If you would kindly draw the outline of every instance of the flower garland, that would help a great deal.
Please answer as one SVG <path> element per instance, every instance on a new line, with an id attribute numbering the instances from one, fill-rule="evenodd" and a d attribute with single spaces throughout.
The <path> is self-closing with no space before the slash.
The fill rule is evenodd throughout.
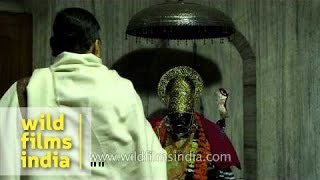
<path id="1" fill-rule="evenodd" d="M 191 160 L 187 162 L 188 164 L 186 171 L 187 175 L 187 177 L 189 173 L 193 179 L 196 180 L 207 180 L 207 173 L 208 163 L 207 158 L 211 152 L 209 143 L 204 132 L 204 131 L 203 127 L 201 123 L 200 117 L 198 114 L 194 113 L 194 119 L 195 119 L 198 126 L 196 133 L 197 134 L 193 140 L 191 145 L 190 152 L 190 154 L 195 158 L 191 158 Z M 167 127 L 164 125 L 164 121 L 160 121 L 157 125 L 155 129 L 158 136 L 162 145 L 164 145 L 164 141 L 166 136 Z M 201 157 L 201 159 L 198 158 Z"/>
<path id="2" fill-rule="evenodd" d="M 201 159 L 197 159 L 197 160 L 195 163 L 195 169 L 193 177 L 194 177 L 194 180 L 206 180 L 207 178 L 207 172 L 208 164 L 207 157 L 209 156 L 210 152 L 210 145 L 207 139 L 202 126 L 199 115 L 198 114 L 194 114 L 194 116 L 196 120 L 199 127 L 198 132 L 198 136 L 199 140 L 198 145 L 198 154 Z"/>
<path id="3" fill-rule="evenodd" d="M 191 157 L 188 161 L 187 159 L 187 165 L 188 163 L 186 170 L 186 178 L 184 179 L 189 180 L 194 179 L 193 176 L 195 171 L 194 167 L 195 167 L 196 160 L 196 156 L 198 152 L 198 127 L 195 133 L 194 137 L 191 144 L 190 153 Z"/>

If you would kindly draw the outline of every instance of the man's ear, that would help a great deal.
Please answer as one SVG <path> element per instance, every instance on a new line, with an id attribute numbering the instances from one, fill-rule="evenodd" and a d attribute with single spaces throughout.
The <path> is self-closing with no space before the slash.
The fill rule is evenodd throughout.
<path id="1" fill-rule="evenodd" d="M 95 55 L 100 58 L 101 56 L 101 41 L 97 39 L 93 44 L 92 53 Z"/>

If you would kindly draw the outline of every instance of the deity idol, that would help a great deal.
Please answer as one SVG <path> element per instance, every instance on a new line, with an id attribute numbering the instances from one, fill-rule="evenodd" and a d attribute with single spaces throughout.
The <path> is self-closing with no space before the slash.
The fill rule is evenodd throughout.
<path id="1" fill-rule="evenodd" d="M 226 106 L 226 102 L 228 95 L 227 91 L 223 89 L 219 89 L 219 99 L 218 99 L 220 115 L 222 119 L 215 123 L 205 118 L 203 114 L 195 111 L 195 102 L 199 99 L 203 86 L 203 82 L 199 74 L 192 68 L 185 66 L 179 66 L 168 71 L 162 76 L 158 85 L 158 94 L 161 101 L 165 104 L 167 109 L 166 114 L 151 119 L 151 123 L 163 147 L 167 152 L 167 167 L 168 179 L 173 180 L 225 180 L 236 179 L 230 167 L 234 166 L 241 169 L 240 163 L 236 151 L 224 131 L 224 122 L 227 115 Z"/>

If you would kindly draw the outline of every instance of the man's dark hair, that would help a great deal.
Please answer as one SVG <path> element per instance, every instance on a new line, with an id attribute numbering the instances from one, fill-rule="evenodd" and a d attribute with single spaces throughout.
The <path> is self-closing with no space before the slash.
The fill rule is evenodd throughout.
<path id="1" fill-rule="evenodd" d="M 77 8 L 67 8 L 57 13 L 54 21 L 53 28 L 53 35 L 50 40 L 51 47 L 53 56 L 57 56 L 64 51 L 72 52 L 81 54 L 89 52 L 90 47 L 95 40 L 100 39 L 99 33 L 100 27 L 99 23 L 93 15 L 89 12 L 83 9 Z"/>

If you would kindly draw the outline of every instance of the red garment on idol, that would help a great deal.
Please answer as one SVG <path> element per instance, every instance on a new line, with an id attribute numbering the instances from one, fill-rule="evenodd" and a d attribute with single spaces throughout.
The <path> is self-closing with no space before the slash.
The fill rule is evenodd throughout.
<path id="1" fill-rule="evenodd" d="M 225 157 L 225 155 L 230 155 L 230 161 L 225 161 L 222 159 L 217 160 L 219 161 L 215 161 L 215 165 L 218 169 L 222 170 L 226 170 L 230 169 L 231 166 L 235 166 L 240 169 L 241 169 L 241 167 L 239 159 L 235 150 L 230 140 L 227 136 L 216 123 L 212 122 L 205 118 L 202 114 L 198 113 L 195 113 L 195 117 L 199 117 L 201 122 L 208 141 L 210 145 L 211 153 L 216 156 L 219 155 L 219 157 Z M 153 128 L 159 136 L 161 144 L 163 144 L 165 139 L 164 139 L 167 132 L 166 129 L 165 124 L 161 121 L 163 120 L 163 116 L 159 117 L 156 117 L 152 119 L 151 120 L 151 124 Z"/>

